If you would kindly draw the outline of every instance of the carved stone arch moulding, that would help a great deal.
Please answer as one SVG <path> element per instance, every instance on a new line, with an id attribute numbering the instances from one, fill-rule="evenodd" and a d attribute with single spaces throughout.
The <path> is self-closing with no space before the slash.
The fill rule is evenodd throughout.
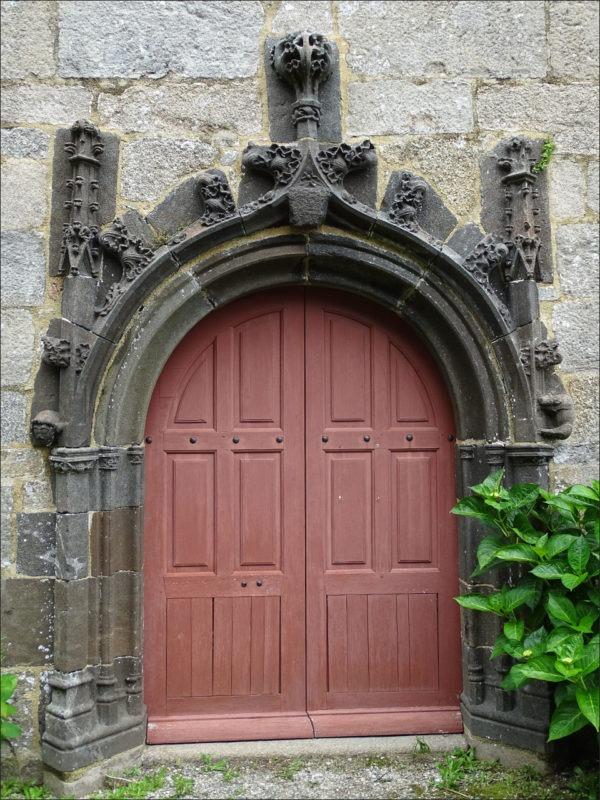
<path id="1" fill-rule="evenodd" d="M 286 96 L 295 141 L 250 144 L 243 155 L 243 173 L 237 205 L 224 174 L 215 168 L 184 182 L 145 218 L 130 210 L 107 225 L 106 211 L 115 208 L 116 147 L 114 139 L 83 120 L 58 135 L 53 202 L 52 273 L 64 275 L 61 319 L 53 320 L 45 337 L 32 410 L 31 433 L 34 444 L 50 449 L 57 513 L 54 674 L 50 677 L 51 699 L 44 716 L 43 758 L 55 772 L 70 772 L 144 742 L 145 715 L 142 697 L 141 514 L 143 507 L 144 422 L 150 396 L 161 369 L 178 342 L 203 317 L 236 298 L 278 285 L 333 286 L 378 301 L 413 326 L 435 356 L 452 395 L 457 423 L 457 495 L 502 465 L 509 481 L 546 481 L 553 440 L 571 434 L 572 405 L 555 372 L 561 353 L 540 322 L 537 281 L 548 277 L 544 179 L 531 169 L 540 145 L 518 136 L 500 144 L 482 166 L 485 231 L 472 224 L 456 229 L 456 219 L 425 180 L 404 169 L 392 174 L 380 209 L 375 208 L 377 157 L 372 142 L 319 141 L 320 126 L 334 132 L 339 108 L 332 108 L 328 82 L 340 81 L 336 47 L 321 35 L 301 31 L 269 44 L 270 96 Z M 550 696 L 542 690 L 507 693 L 498 688 L 506 667 L 482 655 L 494 637 L 493 625 L 466 611 L 463 616 L 464 681 L 463 716 L 470 733 L 544 752 Z M 461 577 L 468 582 L 482 529 L 475 521 L 461 519 Z"/>

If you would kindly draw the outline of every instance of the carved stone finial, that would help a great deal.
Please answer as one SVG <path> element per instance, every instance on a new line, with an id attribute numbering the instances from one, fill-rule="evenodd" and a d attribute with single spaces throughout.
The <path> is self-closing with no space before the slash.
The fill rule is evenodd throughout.
<path id="1" fill-rule="evenodd" d="M 305 136 L 316 138 L 321 112 L 321 105 L 318 99 L 319 84 L 327 80 L 331 73 L 333 62 L 333 49 L 331 44 L 322 34 L 306 31 L 301 31 L 285 36 L 274 45 L 271 51 L 271 64 L 278 76 L 296 90 L 296 101 L 293 105 L 292 122 L 298 129 L 299 137 Z"/>
<path id="2" fill-rule="evenodd" d="M 522 137 L 513 137 L 505 146 L 505 156 L 498 160 L 499 167 L 507 173 L 502 179 L 504 190 L 506 242 L 509 248 L 509 257 L 506 262 L 506 279 L 510 281 L 537 278 L 539 269 L 538 256 L 541 244 L 540 233 L 537 180 L 537 175 L 531 170 L 536 160 L 532 155 L 532 143 Z"/>
<path id="3" fill-rule="evenodd" d="M 71 141 L 66 143 L 64 147 L 71 164 L 71 176 L 66 184 L 69 194 L 64 206 L 69 210 L 69 222 L 64 224 L 61 250 L 61 271 L 73 275 L 81 274 L 96 277 L 98 272 L 97 261 L 98 252 L 94 240 L 98 231 L 97 214 L 99 208 L 98 193 L 99 186 L 98 171 L 101 165 L 98 158 L 105 149 L 99 130 L 91 123 L 85 120 L 77 120 L 71 128 Z"/>
<path id="4" fill-rule="evenodd" d="M 99 235 L 98 240 L 101 248 L 114 257 L 121 263 L 122 273 L 120 280 L 116 281 L 110 286 L 102 303 L 94 309 L 98 316 L 106 316 L 112 309 L 134 279 L 138 277 L 149 264 L 154 254 L 152 250 L 146 246 L 141 239 L 130 237 L 127 227 L 120 218 L 116 218 L 110 228 Z"/>
<path id="5" fill-rule="evenodd" d="M 215 224 L 234 215 L 235 211 L 235 204 L 226 176 L 220 170 L 210 170 L 199 177 L 198 190 L 204 204 L 204 209 L 199 221 L 207 227 Z"/>
<path id="6" fill-rule="evenodd" d="M 388 212 L 388 217 L 399 226 L 410 231 L 419 231 L 417 216 L 423 206 L 427 187 L 426 183 L 407 171 L 401 172 L 399 185 Z"/>
<path id="7" fill-rule="evenodd" d="M 70 365 L 70 341 L 54 337 L 45 334 L 42 338 L 43 351 L 42 349 L 42 360 L 49 365 L 58 368 L 64 368 Z"/>
<path id="8" fill-rule="evenodd" d="M 45 410 L 38 413 L 31 422 L 31 434 L 33 441 L 36 446 L 47 447 L 51 447 L 65 427 L 65 423 L 61 421 L 57 412 L 50 410 Z"/>

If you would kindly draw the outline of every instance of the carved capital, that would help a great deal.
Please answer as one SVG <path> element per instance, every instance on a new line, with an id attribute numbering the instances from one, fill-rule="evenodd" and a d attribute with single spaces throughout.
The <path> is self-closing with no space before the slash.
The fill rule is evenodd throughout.
<path id="1" fill-rule="evenodd" d="M 98 463 L 99 469 L 107 471 L 117 470 L 120 462 L 120 450 L 115 447 L 101 447 L 98 456 Z"/>
<path id="2" fill-rule="evenodd" d="M 45 334 L 42 338 L 43 351 L 42 349 L 42 360 L 49 365 L 58 368 L 64 368 L 69 366 L 71 355 L 70 341 L 64 339 L 56 338 Z"/>
<path id="3" fill-rule="evenodd" d="M 130 464 L 135 466 L 143 464 L 144 451 L 144 447 L 137 445 L 130 445 L 127 450 L 127 457 Z"/>
<path id="4" fill-rule="evenodd" d="M 50 461 L 55 471 L 61 473 L 82 473 L 93 469 L 98 459 L 98 450 L 94 448 L 56 448 L 50 457 Z"/>

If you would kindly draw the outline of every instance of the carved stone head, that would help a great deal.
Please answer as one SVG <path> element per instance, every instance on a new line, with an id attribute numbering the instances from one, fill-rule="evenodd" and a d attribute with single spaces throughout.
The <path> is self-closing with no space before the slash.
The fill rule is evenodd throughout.
<path id="1" fill-rule="evenodd" d="M 45 410 L 38 413 L 31 423 L 31 434 L 33 441 L 36 446 L 51 447 L 65 427 L 65 423 L 61 421 L 57 412 L 50 410 Z"/>

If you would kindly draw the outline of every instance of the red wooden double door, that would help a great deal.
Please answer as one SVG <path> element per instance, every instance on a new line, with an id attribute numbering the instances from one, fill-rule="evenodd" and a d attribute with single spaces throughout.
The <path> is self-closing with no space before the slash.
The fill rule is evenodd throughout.
<path id="1" fill-rule="evenodd" d="M 460 686 L 459 615 L 452 597 L 457 591 L 457 540 L 450 509 L 455 499 L 451 408 L 442 379 L 415 335 L 384 310 L 342 293 L 291 289 L 245 298 L 215 312 L 191 331 L 172 354 L 155 388 L 147 423 L 145 547 L 145 677 L 149 743 L 461 731 L 458 697 Z"/>

